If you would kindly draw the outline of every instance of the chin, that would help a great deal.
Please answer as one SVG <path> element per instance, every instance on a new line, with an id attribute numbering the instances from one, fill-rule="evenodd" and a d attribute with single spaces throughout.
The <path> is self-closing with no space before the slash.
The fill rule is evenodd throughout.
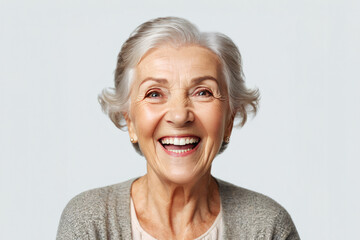
<path id="1" fill-rule="evenodd" d="M 191 170 L 185 170 L 185 169 L 182 171 L 178 169 L 177 170 L 171 171 L 167 171 L 166 175 L 164 176 L 166 180 L 174 184 L 183 185 L 192 184 L 197 182 L 204 174 L 203 172 L 194 172 Z"/>

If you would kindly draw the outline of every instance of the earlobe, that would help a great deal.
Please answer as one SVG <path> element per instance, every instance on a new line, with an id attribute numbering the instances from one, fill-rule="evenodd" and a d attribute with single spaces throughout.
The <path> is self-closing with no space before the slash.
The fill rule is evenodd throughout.
<path id="1" fill-rule="evenodd" d="M 130 117 L 128 113 L 122 113 L 126 122 L 129 134 L 130 140 L 133 143 L 137 143 L 138 138 L 137 137 L 135 129 L 133 122 Z"/>

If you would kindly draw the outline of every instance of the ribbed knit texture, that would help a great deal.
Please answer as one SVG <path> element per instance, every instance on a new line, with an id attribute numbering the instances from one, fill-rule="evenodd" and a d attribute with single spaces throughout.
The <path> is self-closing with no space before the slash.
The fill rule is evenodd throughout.
<path id="1" fill-rule="evenodd" d="M 131 185 L 135 178 L 125 182 L 106 187 L 95 189 L 81 193 L 72 199 L 63 211 L 60 222 L 57 235 L 57 240 L 70 240 L 74 239 L 79 240 L 116 240 L 120 239 L 125 240 L 131 240 L 130 197 Z M 299 236 L 290 216 L 285 209 L 273 200 L 263 195 L 231 184 L 217 179 L 218 182 L 223 212 L 224 228 L 224 234 L 223 239 L 236 240 L 248 239 L 265 240 L 300 240 Z"/>

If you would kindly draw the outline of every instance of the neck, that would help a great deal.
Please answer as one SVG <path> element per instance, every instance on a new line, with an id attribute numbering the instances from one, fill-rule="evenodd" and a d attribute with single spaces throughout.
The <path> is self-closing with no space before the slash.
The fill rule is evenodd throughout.
<path id="1" fill-rule="evenodd" d="M 178 184 L 160 179 L 157 175 L 150 172 L 133 183 L 132 190 L 132 196 L 139 221 L 145 231 L 158 238 L 167 238 L 171 236 L 188 236 L 195 237 L 199 236 L 208 229 L 216 218 L 220 210 L 220 200 L 217 183 L 211 176 L 209 172 L 195 181 L 184 184 Z M 204 229 L 201 228 L 194 232 L 194 226 L 203 226 Z M 168 233 L 159 237 L 158 232 Z M 155 226 L 157 231 L 152 231 Z M 162 231 L 159 231 L 159 225 L 161 227 Z"/>

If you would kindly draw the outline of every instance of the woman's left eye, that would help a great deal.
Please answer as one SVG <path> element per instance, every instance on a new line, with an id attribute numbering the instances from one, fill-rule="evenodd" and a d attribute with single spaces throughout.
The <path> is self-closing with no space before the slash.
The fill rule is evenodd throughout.
<path id="1" fill-rule="evenodd" d="M 202 89 L 198 91 L 197 90 L 196 95 L 203 97 L 209 97 L 213 96 L 212 92 L 210 90 L 204 89 Z"/>

